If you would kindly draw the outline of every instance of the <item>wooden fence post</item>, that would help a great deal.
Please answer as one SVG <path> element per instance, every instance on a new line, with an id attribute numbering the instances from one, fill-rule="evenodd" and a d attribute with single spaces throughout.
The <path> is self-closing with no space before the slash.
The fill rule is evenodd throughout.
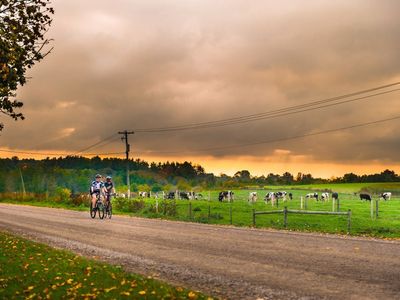
<path id="1" fill-rule="evenodd" d="M 351 209 L 349 209 L 348 212 L 348 225 L 347 223 L 348 227 L 347 230 L 348 228 L 348 234 L 350 234 L 351 228 Z"/>
<path id="2" fill-rule="evenodd" d="M 300 205 L 300 209 L 303 209 L 303 196 L 301 196 L 301 197 L 300 201 L 301 199 Z"/>
<path id="3" fill-rule="evenodd" d="M 304 209 L 307 210 L 307 197 L 305 197 L 304 204 Z"/>
<path id="4" fill-rule="evenodd" d="M 230 210 L 229 208 L 230 216 L 230 224 L 231 226 L 233 222 L 232 219 L 232 201 L 230 204 Z"/>
<path id="5" fill-rule="evenodd" d="M 335 212 L 335 198 L 332 198 L 332 212 Z"/>
<path id="6" fill-rule="evenodd" d="M 338 197 L 337 200 L 337 212 L 340 212 L 340 201 Z"/>
<path id="7" fill-rule="evenodd" d="M 379 200 L 378 199 L 374 200 L 376 201 L 376 218 L 378 218 L 379 214 Z"/>
<path id="8" fill-rule="evenodd" d="M 156 212 L 158 215 L 159 210 L 158 212 L 158 199 L 156 199 Z"/>
<path id="9" fill-rule="evenodd" d="M 255 228 L 256 224 L 256 218 L 255 209 L 252 210 L 253 218 L 253 225 Z"/>
<path id="10" fill-rule="evenodd" d="M 370 211 L 371 219 L 375 218 L 374 217 L 374 208 L 373 201 L 371 198 L 370 205 Z"/>
<path id="11" fill-rule="evenodd" d="M 210 190 L 208 193 L 208 219 L 212 218 L 211 217 L 211 207 L 210 203 L 211 199 Z"/>
<path id="12" fill-rule="evenodd" d="M 192 204 L 190 200 L 189 203 L 189 219 L 192 220 Z"/>
<path id="13" fill-rule="evenodd" d="M 284 228 L 287 228 L 287 214 L 288 214 L 287 210 L 287 206 L 285 206 L 284 209 L 283 214 L 284 212 Z"/>

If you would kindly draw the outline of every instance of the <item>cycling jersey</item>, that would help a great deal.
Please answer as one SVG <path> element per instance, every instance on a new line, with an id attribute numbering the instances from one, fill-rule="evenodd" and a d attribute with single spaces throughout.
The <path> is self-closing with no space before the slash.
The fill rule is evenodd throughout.
<path id="1" fill-rule="evenodd" d="M 97 182 L 99 181 L 96 181 L 96 180 L 92 182 L 90 189 L 91 194 L 100 192 L 100 190 L 104 187 L 104 183 L 101 181 Z"/>
<path id="2" fill-rule="evenodd" d="M 106 188 L 107 193 L 111 193 L 113 188 L 114 187 L 112 182 L 111 181 L 107 181 L 104 183 L 104 187 Z"/>

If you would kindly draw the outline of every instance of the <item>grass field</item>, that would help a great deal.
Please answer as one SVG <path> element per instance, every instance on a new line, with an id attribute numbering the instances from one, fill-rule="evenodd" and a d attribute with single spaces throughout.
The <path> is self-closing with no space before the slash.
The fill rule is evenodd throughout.
<path id="1" fill-rule="evenodd" d="M 0 232 L 0 299 L 7 299 L 137 299 L 212 299 L 197 292 L 187 290 L 180 287 L 174 287 L 156 280 L 124 272 L 120 267 L 114 266 L 77 256 L 70 252 L 58 250 L 5 233 Z"/>
<path id="2" fill-rule="evenodd" d="M 259 200 L 253 204 L 249 204 L 247 200 L 250 190 L 235 190 L 235 199 L 234 203 L 218 202 L 218 191 L 203 192 L 204 200 L 189 200 L 164 201 L 146 197 L 143 201 L 118 199 L 114 199 L 114 212 L 150 218 L 162 218 L 174 220 L 189 221 L 214 224 L 220 224 L 240 226 L 252 226 L 252 210 L 263 211 L 279 210 L 286 206 L 290 209 L 300 209 L 300 197 L 312 191 L 339 191 L 340 211 L 352 210 L 352 225 L 351 234 L 389 238 L 400 238 L 400 183 L 376 183 L 358 184 L 336 184 L 301 186 L 275 186 L 268 190 L 257 190 Z M 347 216 L 294 215 L 289 213 L 287 230 L 310 231 L 345 234 L 347 233 Z M 369 202 L 362 202 L 354 193 L 363 190 L 376 194 L 385 191 L 391 191 L 394 195 L 390 201 L 379 201 L 379 217 L 371 218 Z M 279 207 L 264 203 L 263 199 L 266 193 L 272 190 L 284 190 L 293 194 L 293 201 L 279 202 Z M 263 227 L 283 229 L 283 214 L 267 215 L 257 216 L 257 227 Z M 307 210 L 318 211 L 332 211 L 332 200 L 324 203 L 308 199 Z M 61 203 L 28 202 L 27 204 L 46 206 L 71 208 Z M 80 210 L 88 210 L 83 206 L 73 208 Z"/>

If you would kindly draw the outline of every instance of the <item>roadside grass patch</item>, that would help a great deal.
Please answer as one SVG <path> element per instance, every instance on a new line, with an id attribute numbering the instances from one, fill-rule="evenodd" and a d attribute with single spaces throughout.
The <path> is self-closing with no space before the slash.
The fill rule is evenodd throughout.
<path id="1" fill-rule="evenodd" d="M 67 251 L 57 250 L 45 245 L 27 240 L 7 233 L 0 232 L 0 299 L 7 299 L 130 299 L 213 299 L 198 292 L 172 286 L 153 279 L 125 272 L 119 267 L 81 257 Z"/>

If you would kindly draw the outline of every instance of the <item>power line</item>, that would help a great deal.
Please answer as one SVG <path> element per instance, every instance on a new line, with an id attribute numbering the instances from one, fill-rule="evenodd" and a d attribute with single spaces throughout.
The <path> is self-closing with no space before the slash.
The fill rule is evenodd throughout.
<path id="1" fill-rule="evenodd" d="M 12 150 L 0 149 L 0 152 L 12 153 L 19 154 L 33 155 L 46 156 L 78 156 L 74 154 L 58 153 L 48 153 L 36 152 L 22 151 Z M 118 155 L 126 153 L 124 152 L 110 152 L 106 153 L 87 153 L 80 156 L 93 156 L 97 155 L 101 156 L 106 155 Z"/>
<path id="2" fill-rule="evenodd" d="M 400 89 L 394 89 L 347 100 L 341 101 L 342 102 L 331 103 L 339 100 L 383 89 L 400 84 L 400 82 L 395 82 L 395 83 L 384 85 L 377 87 L 352 93 L 339 96 L 298 105 L 275 110 L 254 114 L 219 120 L 175 126 L 152 128 L 148 128 L 136 129 L 135 132 L 144 133 L 155 133 L 186 130 L 197 129 L 201 129 L 224 126 L 256 121 L 270 118 L 274 118 L 323 108 L 329 107 L 351 102 L 365 99 L 381 95 L 395 92 L 400 90 Z"/>
<path id="3" fill-rule="evenodd" d="M 108 142 L 106 143 L 100 146 L 104 146 L 110 143 L 115 140 L 116 140 L 116 138 L 114 139 L 113 140 L 112 138 L 116 136 L 116 134 L 112 134 L 114 135 L 109 136 L 102 140 L 84 148 L 83 149 L 76 152 L 75 155 L 85 152 L 88 150 L 98 147 L 103 143 L 106 142 Z M 111 141 L 109 141 L 111 138 Z"/>
<path id="4" fill-rule="evenodd" d="M 245 147 L 257 145 L 262 144 L 266 144 L 297 139 L 329 133 L 336 132 L 370 125 L 382 123 L 395 120 L 400 119 L 400 116 L 396 116 L 394 117 L 388 118 L 369 122 L 361 123 L 344 127 L 337 128 L 321 131 L 300 135 L 290 137 L 275 139 L 265 140 L 233 145 L 217 147 L 206 148 L 190 151 L 147 151 L 141 153 L 164 154 L 175 154 L 194 153 L 203 152 L 224 150 L 228 149 Z"/>

